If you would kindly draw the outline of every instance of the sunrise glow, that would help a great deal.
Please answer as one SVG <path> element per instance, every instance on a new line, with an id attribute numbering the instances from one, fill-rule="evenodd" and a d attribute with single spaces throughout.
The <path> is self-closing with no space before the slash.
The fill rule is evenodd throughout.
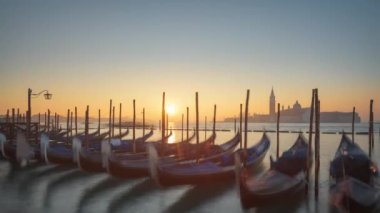
<path id="1" fill-rule="evenodd" d="M 176 106 L 173 104 L 169 104 L 166 109 L 167 112 L 169 116 L 171 116 L 175 115 L 176 111 Z"/>

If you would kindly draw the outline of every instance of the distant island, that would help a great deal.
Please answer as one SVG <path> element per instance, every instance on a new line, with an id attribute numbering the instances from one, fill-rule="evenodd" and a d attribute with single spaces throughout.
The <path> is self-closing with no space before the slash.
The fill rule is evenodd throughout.
<path id="1" fill-rule="evenodd" d="M 291 109 L 289 105 L 285 110 L 283 105 L 280 114 L 280 123 L 308 123 L 310 119 L 310 108 L 304 108 L 296 101 Z M 273 87 L 269 99 L 269 114 L 256 114 L 248 117 L 248 122 L 263 123 L 272 123 L 276 122 L 277 118 L 276 107 L 276 102 Z M 340 112 L 336 111 L 334 112 L 321 112 L 320 117 L 320 123 L 352 123 L 352 112 Z M 360 124 L 361 119 L 358 113 L 355 113 L 355 122 Z M 225 118 L 224 122 L 234 122 L 235 118 L 230 116 L 229 118 Z"/>

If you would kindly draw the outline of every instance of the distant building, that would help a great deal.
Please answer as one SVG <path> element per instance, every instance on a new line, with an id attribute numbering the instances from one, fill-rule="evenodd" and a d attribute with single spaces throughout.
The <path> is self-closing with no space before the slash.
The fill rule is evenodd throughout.
<path id="1" fill-rule="evenodd" d="M 269 101 L 269 115 L 271 116 L 275 116 L 276 114 L 275 105 L 276 107 L 275 94 L 274 96 L 273 86 L 272 88 Z"/>
<path id="2" fill-rule="evenodd" d="M 292 109 L 289 105 L 285 110 L 283 105 L 280 115 L 280 123 L 308 123 L 310 119 L 310 108 L 302 108 L 301 104 L 297 101 L 294 103 Z M 271 123 L 276 122 L 277 118 L 276 105 L 275 95 L 272 87 L 271 93 L 269 99 L 269 114 L 254 114 L 253 116 L 249 116 L 248 120 L 249 122 L 264 123 Z M 348 123 L 352 122 L 352 112 L 321 112 L 320 119 L 321 123 Z M 361 119 L 358 113 L 355 113 L 355 122 L 360 124 Z M 226 118 L 225 121 L 230 122 L 234 121 L 234 118 Z"/>

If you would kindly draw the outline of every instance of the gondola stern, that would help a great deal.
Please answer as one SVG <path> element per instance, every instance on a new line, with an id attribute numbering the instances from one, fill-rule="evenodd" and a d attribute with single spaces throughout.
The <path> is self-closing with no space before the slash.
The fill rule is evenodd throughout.
<path id="1" fill-rule="evenodd" d="M 42 161 L 43 161 L 47 164 L 49 164 L 48 156 L 47 154 L 49 146 L 49 138 L 47 134 L 43 133 L 42 133 L 40 137 L 40 153 Z"/>
<path id="2" fill-rule="evenodd" d="M 150 144 L 147 147 L 148 152 L 149 166 L 149 172 L 151 179 L 157 184 L 155 185 L 161 186 L 161 185 L 158 168 L 158 159 L 159 157 L 156 149 L 154 145 Z"/>
<path id="3" fill-rule="evenodd" d="M 8 158 L 5 152 L 5 147 L 4 147 L 7 142 L 6 136 L 2 133 L 0 133 L 0 138 L 1 152 L 2 156 L 6 159 L 8 159 Z"/>
<path id="4" fill-rule="evenodd" d="M 76 162 L 78 167 L 81 171 L 82 170 L 80 162 L 80 154 L 82 147 L 82 142 L 79 138 L 75 137 L 74 136 L 72 144 L 73 156 L 73 161 L 75 164 Z"/>

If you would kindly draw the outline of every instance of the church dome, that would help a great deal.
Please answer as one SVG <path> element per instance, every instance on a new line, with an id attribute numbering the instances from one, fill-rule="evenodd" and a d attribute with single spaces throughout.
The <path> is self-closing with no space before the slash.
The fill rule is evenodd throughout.
<path id="1" fill-rule="evenodd" d="M 297 110 L 301 110 L 302 108 L 298 101 L 298 99 L 293 106 L 293 109 Z"/>

